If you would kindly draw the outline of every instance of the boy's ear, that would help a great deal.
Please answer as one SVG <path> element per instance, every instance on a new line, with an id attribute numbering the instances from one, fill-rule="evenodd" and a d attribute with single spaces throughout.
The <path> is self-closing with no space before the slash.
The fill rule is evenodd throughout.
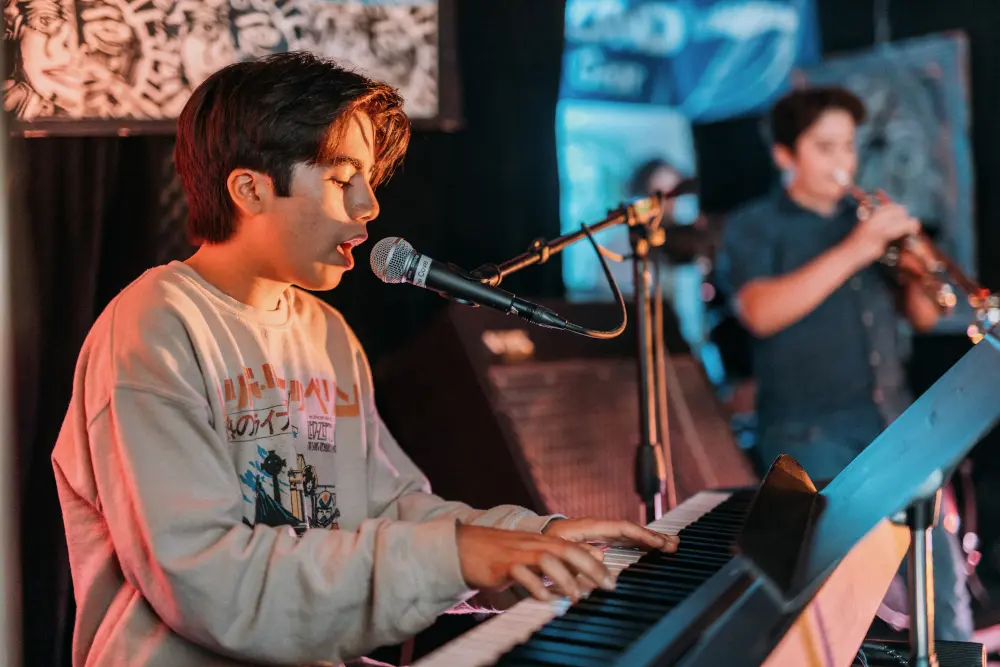
<path id="1" fill-rule="evenodd" d="M 795 166 L 795 158 L 793 150 L 786 146 L 776 144 L 772 150 L 772 157 L 776 165 L 781 171 L 786 172 L 792 171 Z"/>
<path id="2" fill-rule="evenodd" d="M 259 214 L 268 208 L 274 197 L 274 187 L 272 179 L 266 175 L 250 169 L 239 168 L 232 171 L 227 179 L 227 192 L 242 216 L 250 217 Z"/>

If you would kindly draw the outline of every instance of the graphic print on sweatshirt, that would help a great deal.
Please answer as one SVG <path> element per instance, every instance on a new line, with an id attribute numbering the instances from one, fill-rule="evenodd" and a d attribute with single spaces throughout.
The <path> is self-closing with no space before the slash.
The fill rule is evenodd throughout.
<path id="1" fill-rule="evenodd" d="M 334 436 L 337 417 L 359 417 L 358 390 L 354 385 L 350 394 L 337 387 L 333 379 L 317 378 L 288 379 L 280 377 L 269 363 L 258 369 L 245 368 L 239 376 L 224 379 L 220 391 L 225 403 L 227 439 L 233 448 L 244 504 L 244 522 L 251 527 L 259 523 L 273 527 L 288 526 L 300 534 L 311 528 L 338 529 L 341 513 L 338 508 L 335 480 L 336 441 Z"/>

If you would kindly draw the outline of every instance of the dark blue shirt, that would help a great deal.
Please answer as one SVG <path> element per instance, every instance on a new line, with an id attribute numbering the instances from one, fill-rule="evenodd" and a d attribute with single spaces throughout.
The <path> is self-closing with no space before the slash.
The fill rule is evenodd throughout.
<path id="1" fill-rule="evenodd" d="M 896 309 L 898 288 L 885 266 L 877 263 L 855 274 L 806 317 L 770 337 L 754 339 L 753 358 L 757 389 L 758 435 L 761 440 L 797 442 L 843 438 L 867 444 L 911 403 L 902 363 L 906 329 Z M 725 289 L 733 296 L 752 279 L 785 275 L 807 264 L 842 241 L 856 224 L 856 209 L 845 202 L 827 219 L 794 203 L 781 188 L 771 194 L 742 207 L 726 222 L 719 268 Z"/>

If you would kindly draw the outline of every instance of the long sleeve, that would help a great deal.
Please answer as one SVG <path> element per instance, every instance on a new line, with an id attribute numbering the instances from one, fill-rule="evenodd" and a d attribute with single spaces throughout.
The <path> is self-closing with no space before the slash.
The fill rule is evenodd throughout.
<path id="1" fill-rule="evenodd" d="M 398 642 L 428 626 L 437 615 L 460 602 L 467 592 L 457 560 L 454 521 L 444 520 L 420 524 L 376 519 L 363 522 L 356 532 L 312 530 L 298 538 L 288 529 L 257 525 L 253 530 L 242 521 L 239 488 L 225 447 L 210 425 L 206 407 L 182 396 L 120 386 L 92 421 L 88 434 L 98 496 L 125 579 L 143 595 L 159 617 L 176 633 L 215 652 L 244 660 L 289 663 L 339 661 L 359 656 L 377 646 Z"/>
<path id="2" fill-rule="evenodd" d="M 524 508 L 512 505 L 504 505 L 485 510 L 477 510 L 463 503 L 444 500 L 432 493 L 427 479 L 402 450 L 378 415 L 373 413 L 377 441 L 370 444 L 369 464 L 369 484 L 371 491 L 371 511 L 373 516 L 421 522 L 447 519 L 464 524 L 539 533 L 553 518 L 565 518 L 561 515 L 540 516 Z M 461 604 L 448 610 L 449 614 L 459 614 L 504 611 L 530 595 L 517 585 L 502 591 L 481 591 Z"/>
<path id="3" fill-rule="evenodd" d="M 222 318 L 236 305 L 196 302 L 218 297 L 191 290 L 183 276 L 173 282 L 148 280 L 128 289 L 94 327 L 81 354 L 71 406 L 52 459 L 66 515 L 75 587 L 82 610 L 78 621 L 87 661 L 111 651 L 129 664 L 219 664 L 190 660 L 193 649 L 171 635 L 238 663 L 312 664 L 338 662 L 364 655 L 377 646 L 397 643 L 429 626 L 437 616 L 469 596 L 458 561 L 454 520 L 420 524 L 379 518 L 356 522 L 354 530 L 311 529 L 298 534 L 290 526 L 247 517 L 248 495 L 239 433 L 244 415 L 266 415 L 265 407 L 281 400 L 281 388 L 267 389 L 259 331 Z M 260 395 L 258 404 L 225 403 L 230 369 L 238 369 L 248 390 L 251 376 Z M 287 376 L 289 413 L 306 392 L 289 385 L 302 377 Z M 287 513 L 280 499 L 261 493 L 264 508 Z M 346 461 L 361 452 L 361 443 L 344 443 Z M 279 449 L 277 438 L 249 441 Z M 131 658 L 136 651 L 157 653 L 155 658 Z M 281 481 L 260 469 L 264 483 Z M 308 319 L 299 336 L 309 338 Z"/>

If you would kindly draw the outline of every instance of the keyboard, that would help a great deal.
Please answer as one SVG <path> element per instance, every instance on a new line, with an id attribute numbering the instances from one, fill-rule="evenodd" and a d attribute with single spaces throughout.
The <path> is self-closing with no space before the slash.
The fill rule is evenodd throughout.
<path id="1" fill-rule="evenodd" d="M 547 602 L 526 599 L 414 663 L 413 667 L 546 666 L 581 667 L 604 667 L 615 664 L 641 665 L 644 639 L 654 634 L 657 645 L 672 631 L 682 633 L 732 583 L 726 579 L 724 570 L 733 558 L 732 549 L 757 489 L 751 488 L 732 491 L 706 491 L 698 493 L 647 526 L 652 530 L 681 537 L 677 553 L 646 552 L 638 549 L 608 548 L 603 559 L 618 581 L 614 591 L 597 590 L 573 605 L 567 597 Z M 681 623 L 672 629 L 664 626 L 675 612 Z M 696 604 L 694 597 L 703 597 L 708 606 Z"/>

